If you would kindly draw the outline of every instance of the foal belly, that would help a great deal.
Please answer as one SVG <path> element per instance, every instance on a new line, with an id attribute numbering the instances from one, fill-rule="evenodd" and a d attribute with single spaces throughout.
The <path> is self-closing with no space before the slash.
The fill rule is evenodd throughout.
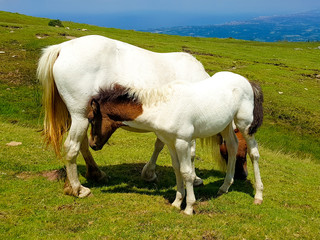
<path id="1" fill-rule="evenodd" d="M 198 118 L 194 123 L 194 137 L 197 138 L 203 138 L 213 136 L 218 134 L 222 132 L 233 120 L 233 115 L 230 113 L 223 115 L 216 114 L 212 115 L 208 114 L 205 118 L 205 119 Z"/>

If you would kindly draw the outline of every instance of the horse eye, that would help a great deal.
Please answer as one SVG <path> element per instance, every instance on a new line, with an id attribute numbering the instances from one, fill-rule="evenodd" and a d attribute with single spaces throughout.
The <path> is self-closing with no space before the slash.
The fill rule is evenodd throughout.
<path id="1" fill-rule="evenodd" d="M 88 118 L 89 123 L 92 124 L 94 119 L 92 118 Z"/>

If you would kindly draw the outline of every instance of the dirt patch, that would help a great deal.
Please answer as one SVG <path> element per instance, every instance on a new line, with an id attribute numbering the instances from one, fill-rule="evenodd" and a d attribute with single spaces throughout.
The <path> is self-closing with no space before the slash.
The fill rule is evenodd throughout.
<path id="1" fill-rule="evenodd" d="M 63 169 L 48 171 L 42 172 L 41 175 L 42 176 L 49 180 L 50 181 L 54 181 L 65 180 L 66 178 L 66 172 L 64 168 L 61 168 Z"/>
<path id="2" fill-rule="evenodd" d="M 45 171 L 40 173 L 26 172 L 22 172 L 16 175 L 15 176 L 19 179 L 26 180 L 34 178 L 41 176 L 45 178 L 50 181 L 60 181 L 60 180 L 64 181 L 66 178 L 66 172 L 64 168 L 57 170 Z"/>

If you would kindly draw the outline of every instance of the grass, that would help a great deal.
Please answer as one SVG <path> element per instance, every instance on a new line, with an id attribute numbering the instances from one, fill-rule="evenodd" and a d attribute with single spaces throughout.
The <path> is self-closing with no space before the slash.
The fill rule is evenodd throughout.
<path id="1" fill-rule="evenodd" d="M 319 226 L 320 203 L 319 199 L 320 127 L 319 43 L 289 43 L 285 42 L 265 43 L 225 39 L 209 39 L 161 35 L 105 28 L 68 22 L 62 22 L 69 29 L 48 27 L 49 19 L 39 18 L 4 12 L 0 12 L 0 52 L 0 88 L 0 239 L 152 239 L 283 239 L 317 239 L 320 235 Z M 185 51 L 189 52 L 202 62 L 209 73 L 224 70 L 237 72 L 261 84 L 265 97 L 265 121 L 257 135 L 260 146 L 262 179 L 265 187 L 263 204 L 257 207 L 252 204 L 254 191 L 252 167 L 249 162 L 249 178 L 246 182 L 236 181 L 227 195 L 216 198 L 215 194 L 222 183 L 224 176 L 208 158 L 202 149 L 197 149 L 196 171 L 204 180 L 204 186 L 195 190 L 197 200 L 195 217 L 188 217 L 170 206 L 175 196 L 175 179 L 167 149 L 160 154 L 157 171 L 159 179 L 157 183 L 146 183 L 140 179 L 141 169 L 151 155 L 154 138 L 153 134 L 139 134 L 117 131 L 103 151 L 93 152 L 95 160 L 110 177 L 107 184 L 88 183 L 84 177 L 85 165 L 82 156 L 78 157 L 80 181 L 92 190 L 93 196 L 86 199 L 76 199 L 62 194 L 63 181 L 48 181 L 44 173 L 63 168 L 63 163 L 56 159 L 51 149 L 44 148 L 40 131 L 42 127 L 41 90 L 35 77 L 36 64 L 43 47 L 65 41 L 72 36 L 78 37 L 89 34 L 98 34 L 121 40 L 156 52 Z M 22 145 L 14 147 L 5 146 L 10 141 L 20 141 Z"/>

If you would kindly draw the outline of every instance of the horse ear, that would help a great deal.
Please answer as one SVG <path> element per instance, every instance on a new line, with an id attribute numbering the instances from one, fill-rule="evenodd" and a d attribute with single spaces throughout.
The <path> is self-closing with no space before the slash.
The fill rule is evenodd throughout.
<path id="1" fill-rule="evenodd" d="M 96 114 L 100 112 L 100 107 L 98 102 L 94 99 L 92 99 L 91 104 L 90 103 L 93 113 Z"/>

